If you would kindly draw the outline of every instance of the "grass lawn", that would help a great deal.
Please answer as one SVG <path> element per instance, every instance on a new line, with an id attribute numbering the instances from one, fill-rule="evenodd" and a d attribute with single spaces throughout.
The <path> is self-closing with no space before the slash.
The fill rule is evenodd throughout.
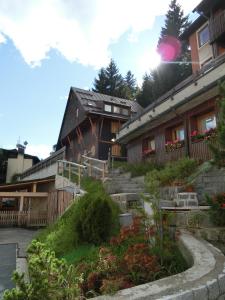
<path id="1" fill-rule="evenodd" d="M 61 257 L 67 261 L 68 264 L 76 264 L 84 260 L 85 260 L 85 262 L 97 260 L 99 249 L 97 246 L 88 244 L 84 244 L 78 246 L 68 253 L 67 253 Z"/>

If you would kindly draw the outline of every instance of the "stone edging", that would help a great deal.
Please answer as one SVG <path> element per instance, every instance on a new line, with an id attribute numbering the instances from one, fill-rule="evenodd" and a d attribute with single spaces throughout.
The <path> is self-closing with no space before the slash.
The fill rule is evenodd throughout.
<path id="1" fill-rule="evenodd" d="M 149 299 L 153 300 L 158 299 L 170 300 L 174 299 L 179 300 L 198 300 L 225 299 L 225 272 L 225 258 L 221 251 L 205 241 L 197 239 L 188 232 L 183 230 L 181 233 L 179 240 L 179 246 L 182 253 L 189 264 L 190 268 L 183 272 L 175 275 L 152 282 L 127 289 L 122 290 L 111 296 L 103 296 L 95 297 L 96 300 L 122 300 L 120 299 L 129 300 L 145 300 Z"/>

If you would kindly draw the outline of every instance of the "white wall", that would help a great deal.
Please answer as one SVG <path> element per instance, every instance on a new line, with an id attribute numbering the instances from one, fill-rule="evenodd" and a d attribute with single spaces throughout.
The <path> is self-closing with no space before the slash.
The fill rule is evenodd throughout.
<path id="1" fill-rule="evenodd" d="M 23 172 L 33 166 L 33 160 L 31 159 L 24 159 L 24 155 L 20 154 L 18 154 L 17 158 L 9 158 L 8 161 L 7 171 L 6 180 L 7 183 L 11 182 L 12 177 L 14 174 L 18 174 L 23 173 Z"/>

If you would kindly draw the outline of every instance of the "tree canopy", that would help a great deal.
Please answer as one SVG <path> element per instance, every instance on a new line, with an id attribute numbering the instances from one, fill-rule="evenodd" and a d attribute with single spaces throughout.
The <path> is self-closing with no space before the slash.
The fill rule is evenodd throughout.
<path id="1" fill-rule="evenodd" d="M 110 63 L 109 64 L 106 68 L 101 68 L 98 74 L 97 78 L 94 79 L 94 86 L 93 91 L 105 94 L 119 97 L 123 98 L 130 99 L 130 100 L 135 98 L 137 90 L 137 87 L 136 80 L 130 70 L 129 70 L 124 78 L 123 77 L 120 72 L 115 62 L 111 59 Z"/>

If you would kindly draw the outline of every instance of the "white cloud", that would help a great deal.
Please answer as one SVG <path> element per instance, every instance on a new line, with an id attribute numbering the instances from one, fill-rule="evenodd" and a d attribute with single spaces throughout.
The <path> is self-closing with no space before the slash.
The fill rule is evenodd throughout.
<path id="1" fill-rule="evenodd" d="M 11 38 L 17 48 L 27 63 L 32 66 L 40 65 L 42 60 L 48 58 L 48 52 L 52 49 L 56 49 L 68 60 L 72 62 L 76 61 L 84 65 L 90 65 L 95 67 L 99 67 L 107 64 L 110 55 L 109 50 L 109 45 L 117 41 L 121 35 L 126 32 L 130 33 L 129 40 L 135 40 L 139 33 L 152 27 L 156 16 L 162 15 L 166 13 L 170 0 L 163 0 L 155 1 L 153 6 L 152 1 L 146 0 L 133 1 L 127 0 L 50 0 L 0 0 L 0 43 L 4 42 L 4 37 L 1 33 Z M 179 0 L 186 12 L 189 12 L 198 2 L 198 0 Z"/>
<path id="2" fill-rule="evenodd" d="M 52 151 L 52 147 L 53 146 L 44 144 L 30 145 L 28 144 L 26 148 L 25 154 L 26 153 L 30 155 L 38 156 L 40 159 L 44 159 L 48 157 L 49 156 L 51 151 Z"/>

